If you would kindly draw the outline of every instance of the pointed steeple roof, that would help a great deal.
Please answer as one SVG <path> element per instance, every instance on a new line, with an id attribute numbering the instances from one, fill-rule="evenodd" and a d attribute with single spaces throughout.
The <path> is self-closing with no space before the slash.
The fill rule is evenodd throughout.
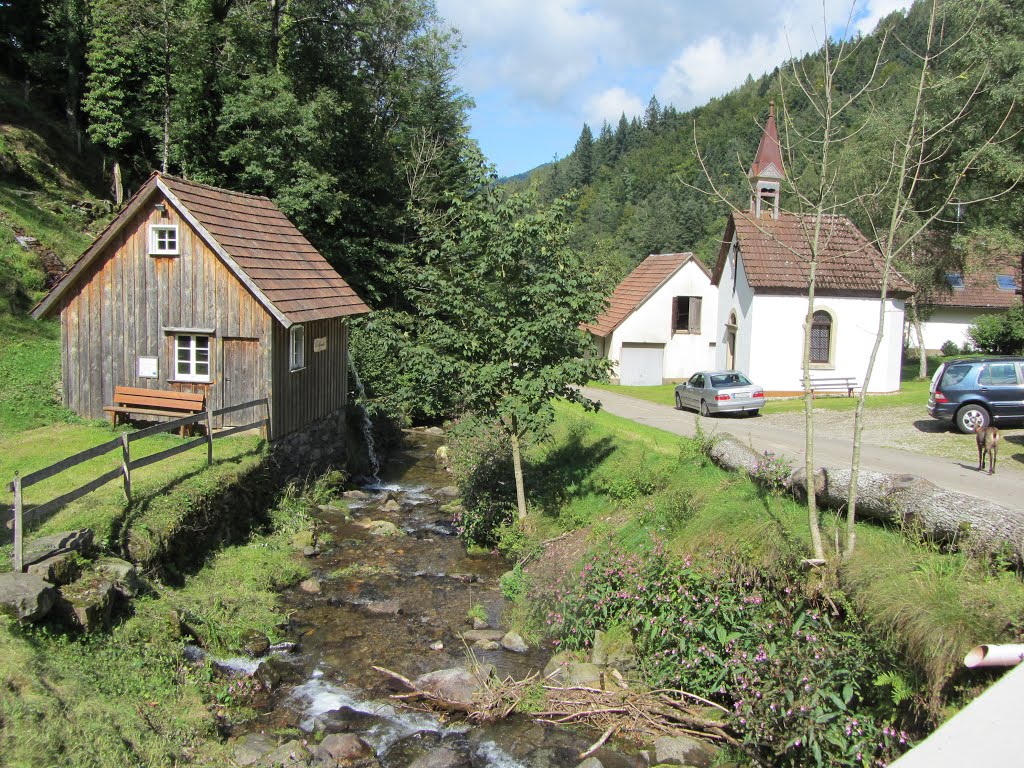
<path id="1" fill-rule="evenodd" d="M 778 133 L 774 113 L 774 100 L 770 104 L 769 115 L 754 159 L 748 175 L 751 178 L 784 178 L 785 173 Z"/>

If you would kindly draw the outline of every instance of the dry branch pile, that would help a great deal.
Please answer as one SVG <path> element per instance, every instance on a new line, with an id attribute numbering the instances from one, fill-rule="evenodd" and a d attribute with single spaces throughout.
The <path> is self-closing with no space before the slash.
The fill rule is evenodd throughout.
<path id="1" fill-rule="evenodd" d="M 696 695 L 674 690 L 639 691 L 623 687 L 605 690 L 583 686 L 562 686 L 545 684 L 537 674 L 517 682 L 510 677 L 503 681 L 493 680 L 469 702 L 445 698 L 416 686 L 413 682 L 398 673 L 379 667 L 372 667 L 406 691 L 391 697 L 408 706 L 418 703 L 445 713 L 459 712 L 476 724 L 496 722 L 523 708 L 519 705 L 526 699 L 529 703 L 530 716 L 541 722 L 559 725 L 583 725 L 602 732 L 602 736 L 580 759 L 595 751 L 614 735 L 644 745 L 663 735 L 691 735 L 745 749 L 730 732 L 727 709 Z"/>

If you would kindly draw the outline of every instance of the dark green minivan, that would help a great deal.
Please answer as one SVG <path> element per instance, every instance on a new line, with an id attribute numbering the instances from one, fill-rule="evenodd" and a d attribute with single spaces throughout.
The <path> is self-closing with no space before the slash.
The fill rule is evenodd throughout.
<path id="1" fill-rule="evenodd" d="M 928 409 L 929 414 L 938 419 L 951 420 L 962 433 L 973 433 L 979 428 L 1006 419 L 1024 419 L 1024 357 L 961 358 L 946 362 L 939 367 L 931 381 Z"/>

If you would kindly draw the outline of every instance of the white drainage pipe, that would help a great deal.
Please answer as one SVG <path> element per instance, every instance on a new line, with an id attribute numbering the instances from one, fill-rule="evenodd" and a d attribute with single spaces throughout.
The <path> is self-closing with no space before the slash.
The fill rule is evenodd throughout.
<path id="1" fill-rule="evenodd" d="M 1005 645 L 980 645 L 971 650 L 964 659 L 965 666 L 969 668 L 984 667 L 1008 667 L 1015 666 L 1024 660 L 1024 644 L 1007 644 Z"/>

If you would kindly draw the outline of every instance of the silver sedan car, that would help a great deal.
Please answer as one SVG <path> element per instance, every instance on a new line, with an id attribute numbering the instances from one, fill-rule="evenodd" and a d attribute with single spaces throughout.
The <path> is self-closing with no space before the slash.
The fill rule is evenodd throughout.
<path id="1" fill-rule="evenodd" d="M 745 412 L 755 416 L 764 405 L 765 399 L 763 388 L 752 383 L 743 373 L 733 370 L 705 371 L 693 374 L 687 382 L 677 385 L 675 389 L 675 401 L 677 409 L 688 408 L 698 410 L 704 416 L 721 413 Z"/>

